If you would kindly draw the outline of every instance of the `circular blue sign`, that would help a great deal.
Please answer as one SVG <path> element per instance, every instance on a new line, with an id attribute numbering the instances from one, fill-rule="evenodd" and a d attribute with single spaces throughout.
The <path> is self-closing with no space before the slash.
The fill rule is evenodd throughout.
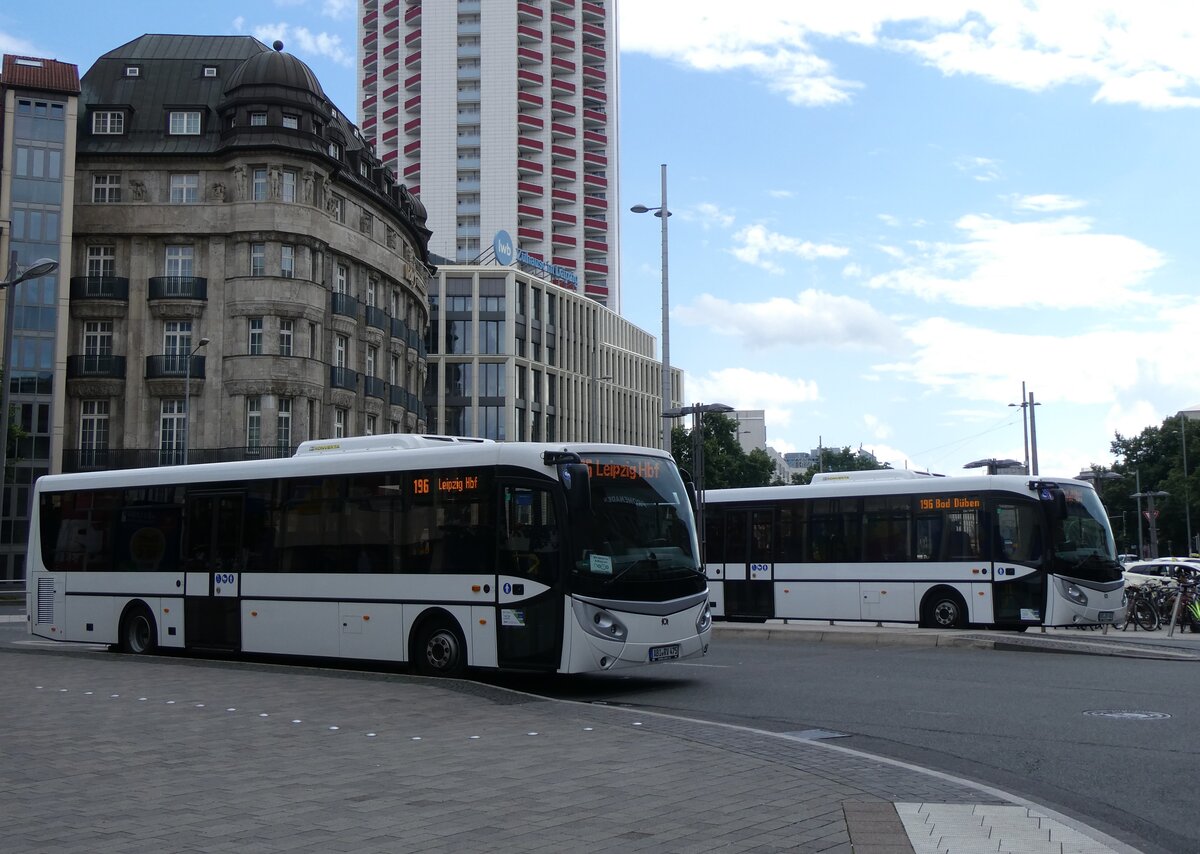
<path id="1" fill-rule="evenodd" d="M 502 230 L 496 233 L 493 244 L 494 255 L 498 264 L 502 266 L 510 266 L 513 262 L 515 249 L 514 244 L 509 234 L 506 231 Z"/>

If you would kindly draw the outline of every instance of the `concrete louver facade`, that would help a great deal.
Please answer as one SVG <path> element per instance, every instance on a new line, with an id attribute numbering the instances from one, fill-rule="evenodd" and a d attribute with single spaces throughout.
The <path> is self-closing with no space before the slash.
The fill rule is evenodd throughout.
<path id="1" fill-rule="evenodd" d="M 63 468 L 68 471 L 288 454 L 304 439 L 426 429 L 422 395 L 428 369 L 424 338 L 429 319 L 427 284 L 431 272 L 424 208 L 375 157 L 358 130 L 330 103 L 312 72 L 301 60 L 249 37 L 145 35 L 102 56 L 82 78 L 76 172 Z"/>

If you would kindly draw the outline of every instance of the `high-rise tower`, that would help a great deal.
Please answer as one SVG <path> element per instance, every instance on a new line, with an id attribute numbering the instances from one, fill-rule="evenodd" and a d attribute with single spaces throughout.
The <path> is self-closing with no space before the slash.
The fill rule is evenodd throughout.
<path id="1" fill-rule="evenodd" d="M 429 251 L 459 263 L 470 263 L 489 253 L 498 232 L 510 234 L 531 264 L 556 282 L 620 311 L 619 273 L 615 255 L 619 235 L 616 0 L 437 0 L 360 0 L 358 96 L 362 131 L 384 163 L 425 205 L 432 234 Z"/>

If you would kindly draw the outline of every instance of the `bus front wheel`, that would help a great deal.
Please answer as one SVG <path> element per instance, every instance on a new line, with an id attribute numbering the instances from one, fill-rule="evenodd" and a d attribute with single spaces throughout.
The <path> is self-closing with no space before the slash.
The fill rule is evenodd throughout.
<path id="1" fill-rule="evenodd" d="M 934 591 L 927 596 L 922 609 L 922 627 L 944 629 L 960 629 L 965 628 L 967 624 L 966 607 L 965 603 L 957 592 L 947 588 Z"/>
<path id="2" fill-rule="evenodd" d="M 415 663 L 417 671 L 423 675 L 432 676 L 455 677 L 462 674 L 466 666 L 466 645 L 461 633 L 457 627 L 446 622 L 438 621 L 426 625 L 421 631 L 416 647 Z"/>
<path id="3" fill-rule="evenodd" d="M 157 631 L 154 619 L 148 608 L 139 604 L 128 609 L 122 619 L 119 634 L 119 648 L 121 652 L 140 655 L 151 654 L 157 649 Z"/>

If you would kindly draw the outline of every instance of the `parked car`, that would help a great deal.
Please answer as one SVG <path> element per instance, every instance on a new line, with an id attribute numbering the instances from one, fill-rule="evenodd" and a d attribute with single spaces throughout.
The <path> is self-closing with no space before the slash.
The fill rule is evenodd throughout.
<path id="1" fill-rule="evenodd" d="M 1159 559 L 1131 562 L 1124 565 L 1124 574 L 1125 585 L 1138 586 L 1147 582 L 1165 581 L 1173 584 L 1182 572 L 1194 576 L 1200 576 L 1200 559 L 1165 557 Z"/>

